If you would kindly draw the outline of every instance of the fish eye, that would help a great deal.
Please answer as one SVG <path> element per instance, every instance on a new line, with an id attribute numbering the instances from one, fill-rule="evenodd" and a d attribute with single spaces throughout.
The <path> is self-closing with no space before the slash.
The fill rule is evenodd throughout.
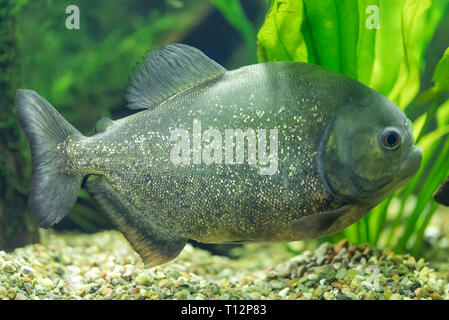
<path id="1" fill-rule="evenodd" d="M 380 144 L 385 148 L 390 150 L 395 149 L 399 146 L 400 142 L 400 135 L 397 130 L 392 129 L 388 129 L 381 134 L 380 139 Z"/>

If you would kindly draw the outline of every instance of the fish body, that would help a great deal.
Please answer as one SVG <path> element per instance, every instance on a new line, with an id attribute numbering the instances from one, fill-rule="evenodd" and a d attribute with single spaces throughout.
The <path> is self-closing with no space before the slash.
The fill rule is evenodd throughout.
<path id="1" fill-rule="evenodd" d="M 433 196 L 435 201 L 445 206 L 449 206 L 449 177 L 447 177 L 445 181 L 444 180 L 435 192 Z"/>
<path id="2" fill-rule="evenodd" d="M 63 218 L 76 200 L 81 181 L 87 175 L 87 190 L 124 234 L 149 267 L 175 258 L 189 239 L 205 242 L 244 242 L 291 241 L 322 236 L 334 233 L 353 223 L 414 175 L 419 168 L 422 152 L 414 146 L 410 122 L 398 107 L 377 92 L 354 80 L 314 65 L 294 62 L 272 62 L 248 66 L 229 72 L 195 49 L 184 45 L 169 45 L 165 49 L 150 52 L 136 70 L 127 92 L 128 107 L 145 110 L 119 120 L 104 120 L 96 126 L 100 132 L 91 137 L 85 137 L 69 124 L 41 97 L 29 90 L 19 90 L 17 98 L 19 120 L 29 138 L 33 157 L 33 178 L 29 201 L 43 227 L 48 227 Z M 43 132 L 50 137 L 44 141 L 36 137 Z M 47 198 L 52 191 L 55 197 Z"/>

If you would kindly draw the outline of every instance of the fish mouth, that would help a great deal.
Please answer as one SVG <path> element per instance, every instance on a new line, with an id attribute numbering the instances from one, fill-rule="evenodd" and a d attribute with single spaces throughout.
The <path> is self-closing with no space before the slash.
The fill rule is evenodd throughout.
<path id="1" fill-rule="evenodd" d="M 413 146 L 412 150 L 410 152 L 407 156 L 406 160 L 402 162 L 401 167 L 400 165 L 401 179 L 403 179 L 410 178 L 415 175 L 418 171 L 420 167 L 422 159 L 422 152 L 419 146 Z"/>
<path id="2" fill-rule="evenodd" d="M 347 174 L 357 193 L 357 198 L 368 199 L 372 199 L 383 194 L 386 194 L 388 190 L 396 190 L 405 185 L 417 172 L 419 170 L 422 159 L 422 154 L 421 150 L 418 146 L 414 146 L 408 154 L 406 160 L 401 163 L 398 172 L 399 174 L 397 178 L 388 178 L 376 184 L 375 187 L 367 188 L 364 185 L 363 180 L 359 177 L 351 170 L 347 168 Z"/>

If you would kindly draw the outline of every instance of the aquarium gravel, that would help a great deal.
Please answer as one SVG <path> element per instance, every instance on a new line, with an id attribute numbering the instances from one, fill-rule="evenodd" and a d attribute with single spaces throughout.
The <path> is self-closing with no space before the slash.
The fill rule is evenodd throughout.
<path id="1" fill-rule="evenodd" d="M 145 269 L 140 259 L 118 231 L 106 231 L 91 235 L 83 234 L 60 234 L 46 230 L 42 235 L 42 243 L 19 248 L 11 253 L 0 252 L 0 298 L 20 300 L 27 299 L 261 299 L 385 299 L 393 300 L 412 299 L 449 299 L 449 288 L 446 276 L 435 271 L 422 259 L 416 261 L 414 257 L 407 255 L 398 255 L 388 250 L 381 251 L 364 245 L 356 246 L 343 241 L 335 245 L 324 243 L 313 251 L 307 250 L 292 258 L 282 245 L 246 245 L 238 249 L 241 257 L 237 259 L 214 255 L 188 244 L 179 257 L 173 261 L 162 266 Z"/>

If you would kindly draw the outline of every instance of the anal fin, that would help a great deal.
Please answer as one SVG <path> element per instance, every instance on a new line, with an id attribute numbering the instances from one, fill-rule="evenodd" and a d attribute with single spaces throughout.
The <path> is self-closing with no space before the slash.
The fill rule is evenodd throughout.
<path id="1" fill-rule="evenodd" d="M 133 248 L 141 257 L 146 267 L 150 267 L 162 264 L 176 258 L 184 247 L 186 243 L 187 239 L 177 237 L 159 229 L 151 227 L 149 220 L 142 223 L 141 218 L 142 215 L 127 198 L 120 193 L 108 183 L 104 177 L 93 175 L 88 178 L 86 185 L 88 190 L 94 199 L 106 213 L 114 225 L 122 232 Z"/>

